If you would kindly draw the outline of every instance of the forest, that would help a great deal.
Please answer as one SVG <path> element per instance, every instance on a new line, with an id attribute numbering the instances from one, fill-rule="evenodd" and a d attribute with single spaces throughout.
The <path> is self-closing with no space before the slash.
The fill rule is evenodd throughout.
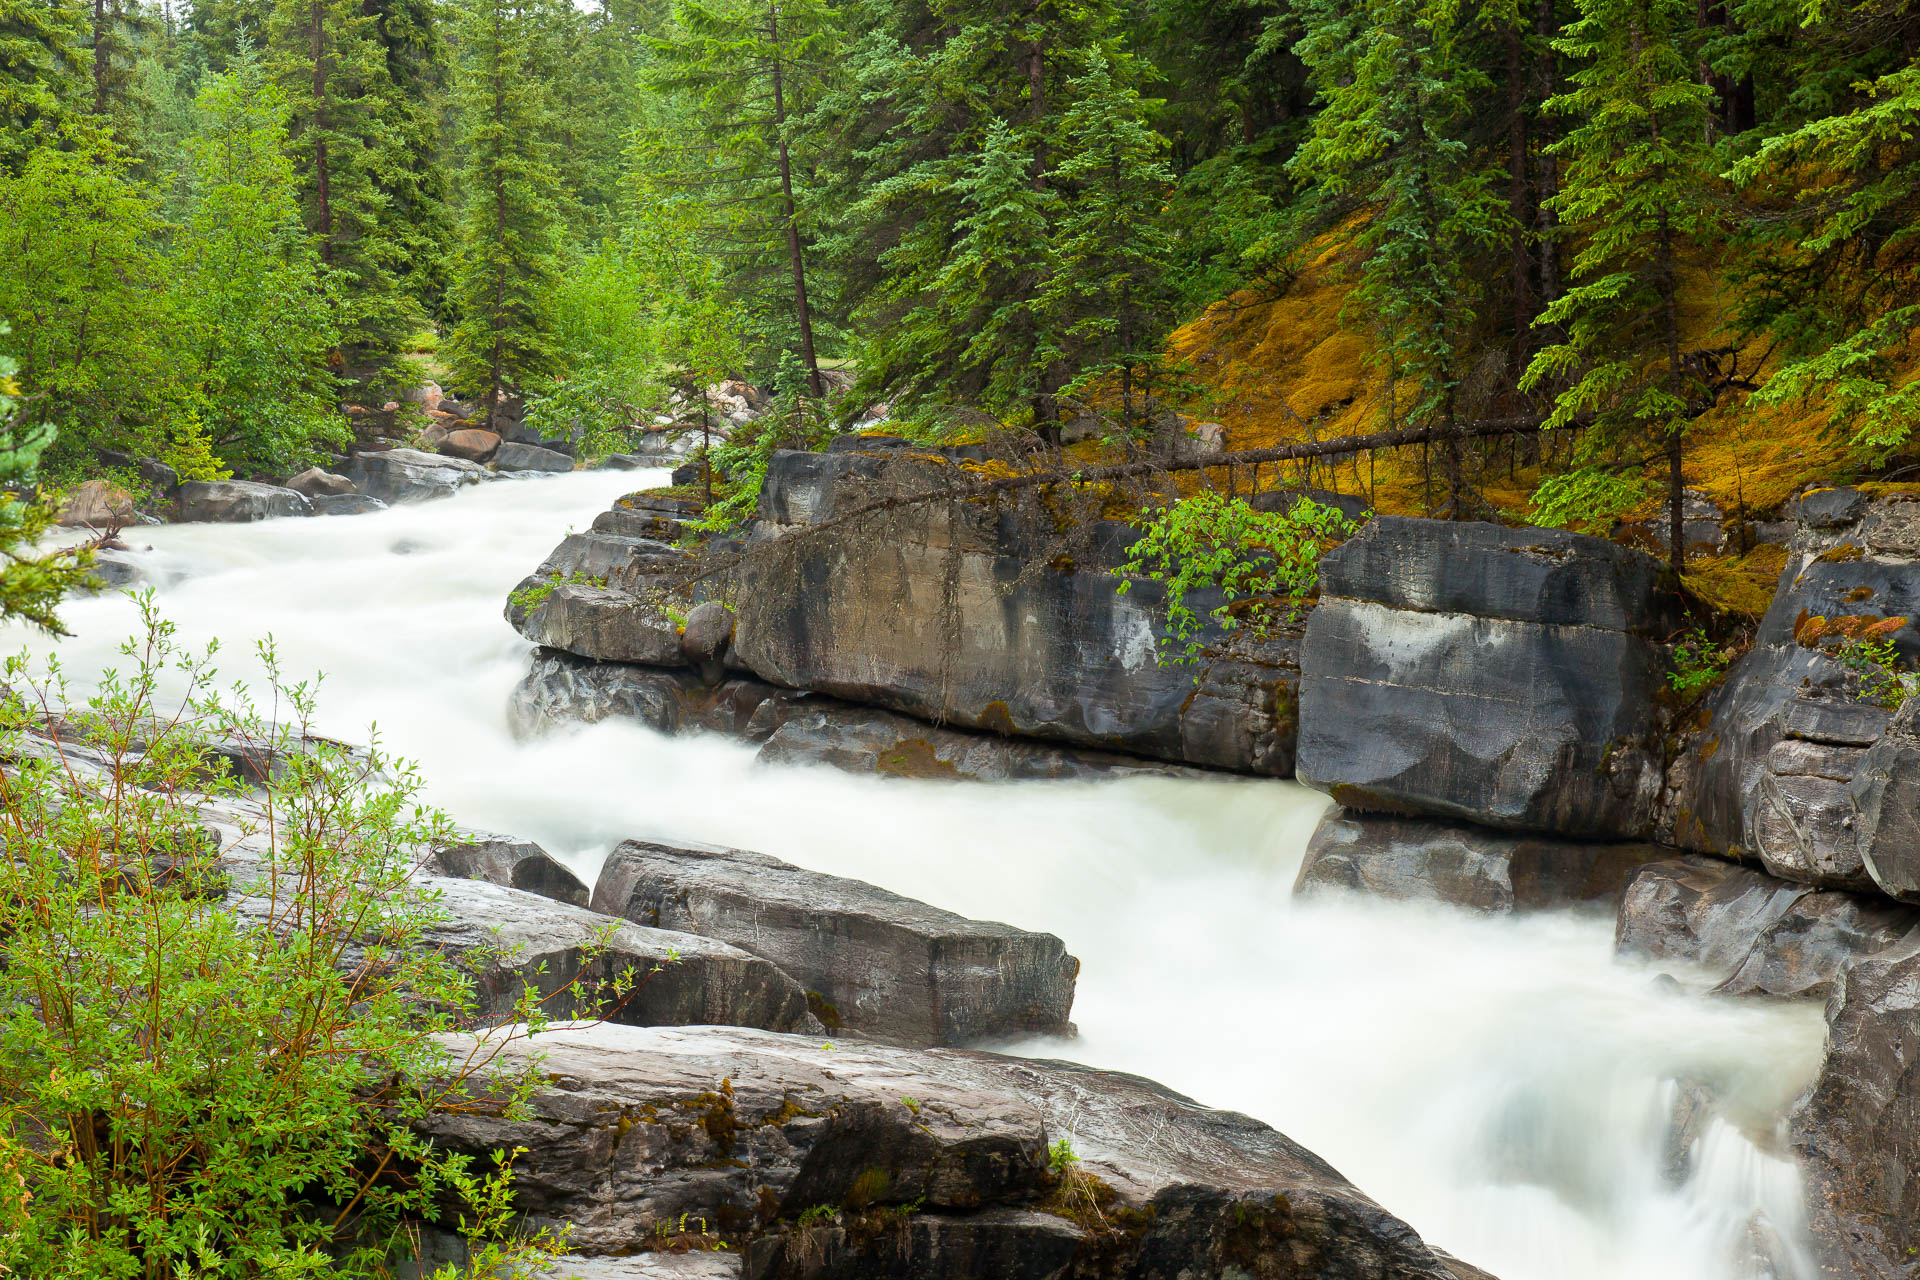
<path id="1" fill-rule="evenodd" d="M 1171 409 L 1219 416 L 1220 380 L 1169 340 L 1181 325 L 1296 289 L 1308 261 L 1333 278 L 1319 321 L 1352 334 L 1374 393 L 1356 430 L 1424 432 L 1421 505 L 1434 514 L 1483 515 L 1488 431 L 1545 426 L 1572 443 L 1527 454 L 1534 521 L 1589 524 L 1664 500 L 1677 562 L 1687 439 L 1704 414 L 1774 404 L 1854 472 L 1897 473 L 1914 423 L 1915 216 L 1920 207 L 1920 17 L 1880 0 L 941 0 L 207 0 L 0 0 L 0 353 L 13 365 L 14 438 L 53 480 L 98 472 L 100 452 L 159 458 L 184 478 L 281 475 L 344 447 L 350 406 L 391 404 L 427 370 L 468 399 L 523 397 L 543 429 L 610 448 L 672 395 L 735 377 L 766 386 L 795 411 L 771 416 L 789 445 L 883 403 L 894 429 L 935 436 L 995 429 L 1058 447 L 1066 424 L 1093 418 L 1105 456 L 1129 456 Z M 1717 299 L 1711 325 L 1687 317 L 1704 293 Z"/>

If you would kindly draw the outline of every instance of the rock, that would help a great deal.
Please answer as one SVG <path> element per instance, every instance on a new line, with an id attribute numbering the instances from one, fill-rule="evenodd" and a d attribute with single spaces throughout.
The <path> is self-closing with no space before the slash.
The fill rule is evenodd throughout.
<path id="1" fill-rule="evenodd" d="M 355 493 L 353 482 L 346 477 L 313 467 L 294 476 L 287 481 L 286 487 L 305 496 L 311 500 L 323 496 L 335 496 Z"/>
<path id="2" fill-rule="evenodd" d="M 562 579 L 580 574 L 621 588 L 664 584 L 669 577 L 685 573 L 691 563 L 688 553 L 660 540 L 594 531 L 582 534 L 569 534 L 536 570 L 536 576 Z"/>
<path id="3" fill-rule="evenodd" d="M 550 646 L 590 659 L 657 665 L 678 665 L 682 662 L 681 637 L 672 619 L 626 592 L 593 583 L 528 578 L 509 600 L 506 617 L 524 637 L 536 644 Z"/>
<path id="4" fill-rule="evenodd" d="M 908 1277 L 918 1280 L 1050 1280 L 1064 1276 L 1088 1239 L 1087 1233 L 1060 1216 L 1028 1210 L 1002 1209 L 964 1215 L 916 1213 L 905 1215 L 895 1229 L 874 1238 L 872 1231 L 830 1224 L 799 1227 L 754 1241 L 746 1250 L 743 1275 L 749 1280 L 891 1280 Z"/>
<path id="5" fill-rule="evenodd" d="M 1372 505 L 1365 496 L 1349 495 L 1314 487 L 1288 487 L 1260 492 L 1248 497 L 1248 503 L 1254 510 L 1264 512 L 1290 512 L 1300 499 L 1307 498 L 1320 505 L 1333 507 L 1348 519 L 1356 522 L 1369 518 L 1373 513 Z"/>
<path id="6" fill-rule="evenodd" d="M 445 399 L 442 389 L 437 382 L 428 381 L 418 386 L 404 389 L 400 397 L 407 402 L 417 404 L 430 411 L 439 408 Z"/>
<path id="7" fill-rule="evenodd" d="M 449 432 L 438 446 L 440 452 L 446 455 L 469 460 L 478 463 L 483 463 L 492 458 L 501 445 L 501 437 L 490 431 L 479 429 L 457 429 Z"/>
<path id="8" fill-rule="evenodd" d="M 376 498 L 361 494 L 342 494 L 338 495 L 323 495 L 314 499 L 315 515 L 326 516 L 359 515 L 388 509 L 388 504 Z"/>
<path id="9" fill-rule="evenodd" d="M 538 1274 L 534 1280 L 741 1280 L 743 1261 L 736 1253 L 725 1251 L 704 1251 L 677 1254 L 656 1252 L 623 1257 L 592 1257 L 569 1255 L 557 1258 L 551 1268 Z"/>
<path id="10" fill-rule="evenodd" d="M 416 882 L 438 894 L 440 908 L 451 918 L 425 931 L 423 943 L 448 953 L 474 977 L 478 1017 L 489 1021 L 512 1017 L 524 987 L 532 985 L 543 999 L 542 1012 L 557 1019 L 574 1016 L 579 1006 L 559 994 L 578 981 L 581 990 L 608 983 L 630 968 L 636 982 L 627 997 L 604 1010 L 606 1020 L 629 1025 L 748 1025 L 782 1031 L 814 1029 L 803 989 L 771 963 L 714 939 L 618 921 L 544 897 L 479 880 L 421 877 Z"/>
<path id="11" fill-rule="evenodd" d="M 389 504 L 407 503 L 448 497 L 466 485 L 486 479 L 487 471 L 471 461 L 396 447 L 390 450 L 355 454 L 348 464 L 347 472 L 361 492 Z"/>
<path id="12" fill-rule="evenodd" d="M 312 515 L 314 509 L 307 497 L 291 489 L 249 481 L 190 481 L 181 485 L 177 500 L 177 519 L 183 522 L 251 522 L 279 517 Z"/>
<path id="13" fill-rule="evenodd" d="M 1858 489 L 1843 486 L 1809 489 L 1787 503 L 1784 513 L 1788 519 L 1799 522 L 1815 529 L 1829 530 L 1840 528 L 1855 522 L 1866 512 L 1868 497 Z"/>
<path id="14" fill-rule="evenodd" d="M 653 461 L 634 453 L 612 453 L 599 461 L 593 469 L 600 470 L 615 470 L 630 471 L 650 468 L 656 465 Z"/>
<path id="15" fill-rule="evenodd" d="M 89 579 L 99 590 L 119 590 L 134 586 L 146 578 L 145 568 L 137 557 L 127 552 L 104 549 L 96 552 Z"/>
<path id="16" fill-rule="evenodd" d="M 493 466 L 501 472 L 571 472 L 574 468 L 574 461 L 571 457 L 534 444 L 509 442 L 499 445 L 493 456 Z"/>
<path id="17" fill-rule="evenodd" d="M 1826 1054 L 1810 1097 L 1792 1120 L 1793 1144 L 1806 1181 L 1809 1222 L 1823 1274 L 1839 1277 L 1911 1277 L 1914 1257 L 1920 1250 L 1920 1178 L 1915 1178 L 1915 1153 L 1920 1147 L 1920 1035 L 1920 938 L 1913 937 L 1855 964 L 1844 974 L 1828 1007 Z"/>
<path id="18" fill-rule="evenodd" d="M 1910 697 L 1891 719 L 1882 737 L 1861 755 L 1849 781 L 1847 791 L 1849 827 L 1864 868 L 1880 891 L 1904 901 L 1920 902 L 1920 697 Z"/>
<path id="19" fill-rule="evenodd" d="M 720 939 L 770 960 L 824 1002 L 823 1020 L 884 1040 L 916 1045 L 966 1043 L 993 1037 L 1066 1034 L 1078 964 L 1056 937 L 962 917 L 857 881 L 812 872 L 754 852 L 713 848 L 680 848 L 629 840 L 615 849 L 600 873 L 591 901 L 595 910 L 651 925 Z"/>
<path id="20" fill-rule="evenodd" d="M 92 479 L 75 486 L 62 504 L 56 518 L 60 526 L 108 530 L 117 529 L 138 519 L 131 494 L 105 480 Z"/>
<path id="21" fill-rule="evenodd" d="M 1078 1157 L 1077 1184 L 1127 1227 L 1103 1241 L 1095 1274 L 1166 1280 L 1177 1277 L 1280 1276 L 1329 1280 L 1453 1280 L 1460 1273 L 1320 1159 L 1254 1119 L 1204 1108 L 1145 1080 L 1075 1066 L 970 1053 L 819 1041 L 737 1028 L 676 1028 L 569 1027 L 504 1047 L 508 1062 L 537 1049 L 546 1084 L 531 1097 L 527 1120 L 507 1121 L 477 1110 L 435 1115 L 417 1124 L 426 1137 L 452 1150 L 480 1156 L 515 1146 L 527 1148 L 515 1164 L 517 1204 L 530 1227 L 570 1225 L 570 1246 L 587 1257 L 630 1253 L 683 1223 L 702 1220 L 774 1277 L 814 1273 L 783 1270 L 831 1242 L 835 1276 L 949 1276 L 948 1263 L 917 1252 L 903 1271 L 899 1239 L 948 1242 L 986 1263 L 1039 1266 L 1065 1246 L 1067 1233 L 1032 1218 L 1058 1194 L 1046 1167 L 1049 1142 L 1067 1139 Z M 822 1224 L 800 1216 L 821 1206 L 840 1210 L 829 1232 L 860 1217 L 895 1229 L 816 1236 Z M 1039 1277 L 1047 1272 L 988 1270 L 972 1277 Z"/>
<path id="22" fill-rule="evenodd" d="M 1659 643 L 1678 616 L 1662 565 L 1643 553 L 1563 531 L 1379 516 L 1321 561 L 1321 595 L 1302 648 L 1298 777 L 1354 810 L 1460 818 L 1493 827 L 1600 840 L 1650 835 L 1664 783 L 1653 706 L 1666 664 Z"/>
<path id="23" fill-rule="evenodd" d="M 438 874 L 449 877 L 482 880 L 584 908 L 590 904 L 591 887 L 536 843 L 509 836 L 465 832 L 457 842 L 435 848 L 433 857 Z"/>
<path id="24" fill-rule="evenodd" d="M 731 643 L 736 624 L 733 612 L 722 603 L 710 600 L 697 605 L 688 612 L 681 640 L 681 649 L 688 661 L 697 665 L 718 661 Z"/>
<path id="25" fill-rule="evenodd" d="M 793 531 L 890 495 L 911 495 L 966 481 L 948 460 L 924 450 L 884 448 L 871 452 L 774 454 L 751 536 L 760 544 L 736 572 L 729 594 L 738 614 L 733 659 L 765 681 L 880 707 L 936 723 L 1250 773 L 1284 777 L 1292 770 L 1296 638 L 1288 634 L 1230 644 L 1215 630 L 1200 635 L 1205 651 L 1197 668 L 1156 662 L 1165 631 L 1163 590 L 1147 579 L 1120 595 L 1113 573 L 1137 532 L 1115 522 L 1095 521 L 1081 528 L 1073 556 L 1057 555 L 1058 518 L 1035 499 L 924 504 L 799 538 Z M 1214 603 L 1203 595 L 1193 602 L 1203 615 Z"/>
<path id="26" fill-rule="evenodd" d="M 1635 871 L 1666 853 L 1654 845 L 1626 843 L 1579 843 L 1490 831 L 1461 823 L 1364 815 L 1335 809 L 1321 820 L 1311 838 L 1294 888 L 1297 895 L 1335 889 L 1358 891 L 1395 900 L 1437 901 L 1481 911 L 1541 910 L 1583 905 L 1615 908 Z"/>
<path id="27" fill-rule="evenodd" d="M 553 650 L 536 652 L 528 673 L 509 698 L 508 725 L 516 736 L 532 736 L 569 723 L 596 723 L 609 718 L 630 719 L 668 735 L 706 730 L 763 742 L 779 719 L 770 715 L 764 732 L 754 739 L 748 728 L 765 703 L 804 700 L 807 696 L 749 679 L 731 679 L 711 688 L 693 671 L 608 662 L 596 662 Z"/>
<path id="28" fill-rule="evenodd" d="M 1869 895 L 1818 889 L 1808 891 L 1757 938 L 1740 969 L 1714 989 L 1717 994 L 1825 998 L 1832 993 L 1840 976 L 1859 961 L 1901 941 L 1920 926 L 1920 909 L 1900 906 Z"/>

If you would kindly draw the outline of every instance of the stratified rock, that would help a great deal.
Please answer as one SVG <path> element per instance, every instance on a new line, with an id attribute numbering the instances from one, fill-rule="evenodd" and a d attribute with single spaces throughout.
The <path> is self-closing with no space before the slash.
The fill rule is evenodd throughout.
<path id="1" fill-rule="evenodd" d="M 1321 820 L 1309 842 L 1295 888 L 1296 895 L 1339 888 L 1397 900 L 1436 901 L 1482 911 L 1540 910 L 1586 905 L 1614 907 L 1636 869 L 1667 854 L 1653 845 L 1633 843 L 1579 843 L 1497 832 L 1460 823 L 1363 815 L 1336 808 Z"/>
<path id="2" fill-rule="evenodd" d="M 904 1216 L 894 1230 L 880 1233 L 828 1223 L 802 1226 L 754 1241 L 746 1250 L 743 1275 L 748 1280 L 983 1280 L 1053 1280 L 1064 1275 L 1088 1241 L 1088 1234 L 1060 1216 L 1028 1210 L 1002 1209 L 964 1215 L 916 1213 Z"/>
<path id="3" fill-rule="evenodd" d="M 1808 1187 L 1809 1219 L 1823 1275 L 1838 1279 L 1911 1277 L 1920 1248 L 1920 1178 L 1915 1175 L 1920 1149 L 1920 971 L 1920 936 L 1857 962 L 1844 974 L 1829 1005 L 1826 1055 L 1810 1098 L 1793 1119 L 1793 1140 Z"/>
<path id="4" fill-rule="evenodd" d="M 388 504 L 370 495 L 356 494 L 324 495 L 314 499 L 315 514 L 323 516 L 340 516 L 366 514 L 388 509 Z"/>
<path id="5" fill-rule="evenodd" d="M 535 842 L 509 836 L 466 832 L 455 842 L 434 849 L 434 862 L 439 875 L 480 880 L 517 889 L 583 908 L 589 905 L 591 890 L 587 884 Z"/>
<path id="6" fill-rule="evenodd" d="M 1920 902 L 1920 697 L 1909 698 L 1889 723 L 1884 735 L 1861 756 L 1848 785 L 1848 828 L 1866 870 L 1882 893 L 1908 901 Z"/>
<path id="7" fill-rule="evenodd" d="M 87 528 L 99 530 L 117 529 L 138 519 L 132 497 L 125 490 L 105 480 L 92 479 L 75 486 L 61 505 L 55 521 L 61 526 Z"/>
<path id="8" fill-rule="evenodd" d="M 950 1239 L 982 1258 L 1035 1266 L 1070 1237 L 1022 1213 L 1064 1202 L 1047 1167 L 1048 1143 L 1065 1138 L 1079 1158 L 1080 1186 L 1121 1226 L 1078 1257 L 1095 1274 L 1147 1280 L 1244 1275 L 1320 1280 L 1454 1280 L 1456 1273 L 1413 1232 L 1300 1146 L 1246 1116 L 1207 1109 L 1145 1080 L 1075 1066 L 948 1050 L 909 1050 L 729 1028 L 650 1029 L 606 1026 L 555 1031 L 505 1048 L 508 1061 L 538 1050 L 546 1085 L 530 1099 L 531 1118 L 512 1122 L 477 1112 L 434 1116 L 417 1126 L 439 1145 L 477 1155 L 525 1147 L 514 1167 L 517 1202 L 530 1227 L 569 1225 L 571 1246 L 587 1257 L 629 1253 L 693 1220 L 748 1248 L 755 1275 L 790 1277 L 810 1245 L 832 1243 L 837 1276 L 958 1276 L 925 1254 L 902 1260 L 898 1240 L 882 1232 L 815 1237 L 823 1224 L 799 1219 L 807 1210 L 852 1204 L 891 1214 L 910 1239 Z M 1037 1280 L 1047 1272 L 992 1270 L 974 1275 Z M 916 1237 L 913 1217 L 934 1219 Z"/>
<path id="9" fill-rule="evenodd" d="M 571 472 L 574 468 L 574 459 L 563 453 L 537 445 L 510 441 L 499 446 L 492 459 L 492 465 L 501 472 Z"/>
<path id="10" fill-rule="evenodd" d="M 229 480 L 225 481 L 189 481 L 180 486 L 177 501 L 177 519 L 183 522 L 253 522 L 272 518 L 311 515 L 314 509 L 307 497 L 291 489 L 254 482 Z"/>
<path id="11" fill-rule="evenodd" d="M 1854 523 L 1866 512 L 1868 497 L 1856 488 L 1843 486 L 1810 489 L 1786 504 L 1785 515 L 1814 529 L 1835 529 Z"/>
<path id="12" fill-rule="evenodd" d="M 1494 827 L 1557 833 L 1584 839 L 1633 838 L 1650 833 L 1663 783 L 1653 716 L 1665 663 L 1659 643 L 1678 615 L 1661 564 L 1642 553 L 1564 531 L 1381 516 L 1321 561 L 1321 601 L 1308 626 L 1302 656 L 1298 776 L 1351 809 L 1460 818 Z"/>
<path id="13" fill-rule="evenodd" d="M 470 461 L 409 449 L 401 448 L 353 455 L 346 471 L 361 492 L 391 505 L 449 497 L 466 485 L 482 482 L 487 476 L 485 469 Z"/>
<path id="14" fill-rule="evenodd" d="M 501 445 L 501 437 L 492 431 L 468 428 L 452 430 L 438 444 L 439 451 L 447 455 L 464 459 L 483 464 L 493 457 Z"/>
<path id="15" fill-rule="evenodd" d="M 324 496 L 335 496 L 355 493 L 353 482 L 346 477 L 314 467 L 295 475 L 287 481 L 286 487 L 304 495 L 311 500 Z"/>
<path id="16" fill-rule="evenodd" d="M 678 665 L 683 661 L 679 629 L 662 611 L 627 592 L 594 583 L 528 578 L 509 600 L 505 616 L 527 640 L 594 660 L 655 665 Z"/>
<path id="17" fill-rule="evenodd" d="M 1079 963 L 1054 936 L 968 919 L 860 882 L 798 868 L 760 853 L 713 848 L 680 848 L 629 840 L 617 847 L 604 864 L 592 898 L 594 909 L 648 925 L 717 938 L 769 959 L 824 1002 L 821 1015 L 831 1028 L 837 1022 L 866 1035 L 908 1045 L 957 1044 L 1022 1035 L 1066 1033 Z"/>

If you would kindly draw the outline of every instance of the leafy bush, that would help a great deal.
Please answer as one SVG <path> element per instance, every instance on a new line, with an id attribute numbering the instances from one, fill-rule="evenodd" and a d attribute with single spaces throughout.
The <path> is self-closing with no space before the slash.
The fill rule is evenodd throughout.
<path id="1" fill-rule="evenodd" d="M 1672 666 L 1667 675 L 1668 686 L 1684 698 L 1689 698 L 1714 684 L 1723 676 L 1730 661 L 1730 655 L 1701 628 L 1694 628 L 1672 646 Z"/>
<path id="2" fill-rule="evenodd" d="M 1531 496 L 1528 517 L 1534 525 L 1569 529 L 1579 525 L 1604 535 L 1619 516 L 1639 505 L 1647 496 L 1644 479 L 1636 473 L 1618 473 L 1598 467 L 1584 467 L 1544 478 Z"/>
<path id="3" fill-rule="evenodd" d="M 498 1047 L 540 1028 L 538 997 L 522 993 L 519 1025 L 471 1055 L 436 1035 L 473 1021 L 472 987 L 451 960 L 423 944 L 441 909 L 409 878 L 430 843 L 450 833 L 446 817 L 421 805 L 419 775 L 376 750 L 360 752 L 311 736 L 312 690 L 281 679 L 270 647 L 262 647 L 272 697 L 265 715 L 240 691 L 216 696 L 210 657 L 180 651 L 146 599 L 147 638 L 124 647 L 131 666 L 72 712 L 57 667 L 39 676 L 19 657 L 7 663 L 0 709 L 0 805 L 8 835 L 0 855 L 0 935 L 8 940 L 0 981 L 0 1274 L 67 1280 L 384 1275 L 411 1219 L 443 1220 L 452 1209 L 473 1241 L 475 1276 L 519 1254 L 549 1255 L 553 1240 L 508 1241 L 511 1166 L 480 1166 L 423 1142 L 408 1123 L 481 1088 L 514 1115 L 534 1080 L 531 1068 L 496 1070 Z M 267 781 L 248 788 L 220 760 L 244 760 Z M 186 687 L 185 705 L 167 711 L 162 684 Z"/>
<path id="4" fill-rule="evenodd" d="M 778 395 L 766 414 L 734 430 L 728 439 L 714 443 L 705 454 L 717 481 L 724 477 L 713 504 L 693 527 L 705 531 L 721 531 L 753 516 L 773 453 L 785 449 L 816 450 L 825 446 L 834 434 L 825 403 L 808 395 L 804 374 L 797 357 L 789 352 L 782 355 L 776 386 Z"/>
<path id="5" fill-rule="evenodd" d="M 1880 703 L 1890 709 L 1899 709 L 1911 692 L 1901 670 L 1901 659 L 1891 638 L 1867 639 L 1854 638 L 1843 641 L 1834 653 L 1836 659 L 1859 679 L 1861 696 Z"/>
<path id="6" fill-rule="evenodd" d="M 1209 622 L 1228 633 L 1243 632 L 1259 637 L 1284 621 L 1296 620 L 1305 601 L 1317 590 L 1319 556 L 1360 527 L 1337 509 L 1301 496 L 1286 512 L 1259 512 L 1243 499 L 1225 497 L 1209 489 L 1153 513 L 1142 525 L 1142 535 L 1116 573 L 1144 577 L 1166 587 L 1168 634 L 1161 639 L 1161 661 L 1176 642 L 1184 647 L 1172 660 L 1194 664 L 1205 652 L 1198 635 Z M 1202 617 L 1188 601 L 1191 594 L 1217 590 L 1223 599 Z M 1133 582 L 1123 579 L 1116 590 L 1126 594 Z"/>

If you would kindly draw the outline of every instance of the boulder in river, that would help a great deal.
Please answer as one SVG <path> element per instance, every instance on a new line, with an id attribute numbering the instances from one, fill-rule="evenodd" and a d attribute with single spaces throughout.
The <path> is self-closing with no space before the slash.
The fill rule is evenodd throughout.
<path id="1" fill-rule="evenodd" d="M 1295 886 L 1296 895 L 1343 889 L 1391 899 L 1433 901 L 1489 912 L 1550 909 L 1581 905 L 1614 908 L 1635 870 L 1667 854 L 1655 846 L 1641 843 L 1583 843 L 1510 833 L 1432 819 L 1386 817 L 1336 809 L 1323 817 L 1312 835 Z"/>
<path id="2" fill-rule="evenodd" d="M 965 1256 L 1015 1267 L 970 1273 L 1000 1280 L 1046 1280 L 1067 1256 L 1084 1274 L 1150 1280 L 1244 1275 L 1319 1280 L 1456 1280 L 1448 1261 L 1309 1151 L 1247 1116 L 1208 1109 L 1147 1081 L 1069 1064 L 785 1036 L 737 1028 L 602 1028 L 557 1029 L 534 1042 L 547 1083 L 530 1099 L 531 1118 L 513 1122 L 477 1112 L 433 1116 L 418 1125 L 437 1144 L 477 1155 L 519 1146 L 515 1190 L 529 1226 L 568 1224 L 571 1248 L 586 1257 L 630 1254 L 695 1222 L 735 1248 L 744 1242 L 749 1276 L 960 1277 L 937 1255 L 902 1252 L 908 1241 L 949 1242 Z M 1049 1170 L 1049 1144 L 1064 1139 L 1077 1159 L 1067 1180 Z M 829 1256 L 835 1269 L 817 1273 L 802 1264 Z"/>
<path id="3" fill-rule="evenodd" d="M 388 504 L 369 495 L 354 493 L 333 495 L 322 495 L 314 499 L 315 514 L 322 516 L 338 516 L 366 514 L 388 509 Z"/>
<path id="4" fill-rule="evenodd" d="M 55 521 L 62 526 L 100 530 L 117 529 L 138 519 L 132 496 L 120 487 L 102 479 L 83 481 L 69 492 L 58 511 Z"/>
<path id="5" fill-rule="evenodd" d="M 571 472 L 574 468 L 574 459 L 568 455 L 541 445 L 509 441 L 498 446 L 492 457 L 494 469 L 504 472 Z"/>
<path id="6" fill-rule="evenodd" d="M 317 467 L 312 467 L 291 477 L 287 482 L 286 487 L 302 494 L 312 500 L 320 497 L 350 494 L 355 492 L 353 482 L 345 476 L 325 471 Z"/>
<path id="7" fill-rule="evenodd" d="M 180 486 L 177 499 L 177 519 L 183 522 L 253 522 L 273 518 L 311 515 L 314 507 L 306 496 L 289 488 L 248 481 L 227 480 L 223 481 L 189 481 Z"/>
<path id="8" fill-rule="evenodd" d="M 391 505 L 449 497 L 466 485 L 482 482 L 487 476 L 485 469 L 467 460 L 403 448 L 354 454 L 348 465 L 347 473 L 361 492 Z"/>
<path id="9" fill-rule="evenodd" d="M 854 880 L 813 872 L 752 851 L 715 848 L 684 848 L 630 840 L 617 847 L 604 864 L 591 900 L 595 910 L 657 927 L 717 938 L 769 959 L 807 988 L 824 1023 L 907 1045 L 956 1044 L 1026 1035 L 1065 1035 L 1079 966 L 1057 937 L 963 917 Z"/>
<path id="10" fill-rule="evenodd" d="M 1910 697 L 1892 718 L 1883 734 L 1859 759 L 1848 782 L 1849 830 L 1863 866 L 1881 892 L 1906 901 L 1920 902 L 1920 697 Z"/>
<path id="11" fill-rule="evenodd" d="M 1663 784 L 1654 703 L 1666 665 L 1661 643 L 1680 615 L 1664 566 L 1644 553 L 1566 531 L 1382 516 L 1322 559 L 1319 597 L 1301 654 L 1299 778 L 1352 809 L 1406 815 L 1425 814 L 1584 839 L 1639 838 L 1652 832 Z"/>
<path id="12" fill-rule="evenodd" d="M 483 464 L 493 457 L 501 445 L 501 437 L 493 432 L 476 428 L 465 428 L 450 431 L 439 443 L 438 448 L 441 453 Z"/>
<path id="13" fill-rule="evenodd" d="M 535 842 L 510 836 L 481 833 L 463 833 L 456 841 L 437 847 L 433 852 L 434 867 L 439 874 L 450 877 L 483 880 L 580 907 L 589 906 L 591 888 L 562 863 Z"/>
<path id="14" fill-rule="evenodd" d="M 658 608 L 629 593 L 599 582 L 528 578 L 509 600 L 506 616 L 527 640 L 594 660 L 661 665 L 679 665 L 682 660 L 681 636 L 675 623 Z"/>

